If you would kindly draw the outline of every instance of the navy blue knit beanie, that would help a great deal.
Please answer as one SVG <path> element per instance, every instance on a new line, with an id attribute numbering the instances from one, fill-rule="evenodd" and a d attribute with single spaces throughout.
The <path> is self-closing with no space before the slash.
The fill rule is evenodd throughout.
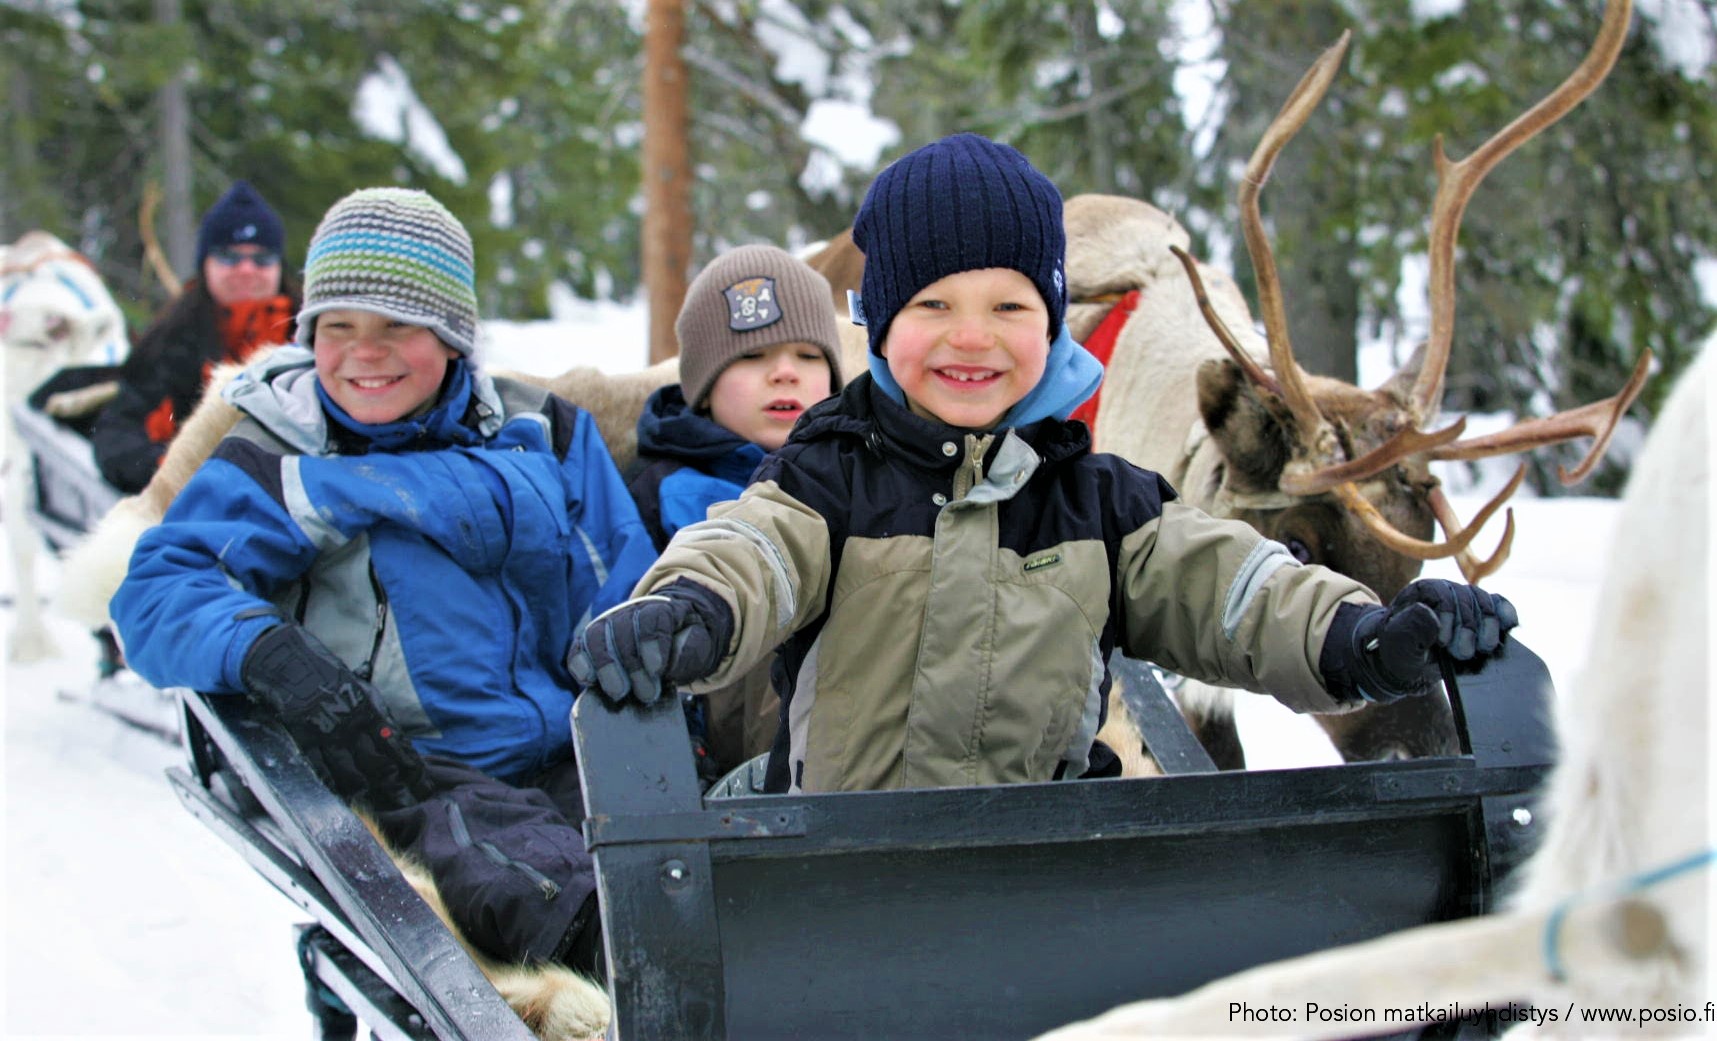
<path id="1" fill-rule="evenodd" d="M 278 254 L 284 251 L 285 238 L 283 225 L 279 216 L 246 181 L 237 180 L 228 190 L 205 214 L 199 227 L 197 246 L 196 266 L 200 274 L 203 263 L 212 251 L 234 245 L 256 245 Z"/>
<path id="2" fill-rule="evenodd" d="M 1065 242 L 1061 197 L 1057 187 L 1017 150 L 975 134 L 960 133 L 919 148 L 886 167 L 870 186 L 853 226 L 853 240 L 865 257 L 860 304 L 872 354 L 879 351 L 894 316 L 918 291 L 946 276 L 970 270 L 1001 267 L 1021 272 L 1033 282 L 1049 311 L 1048 337 L 1053 341 L 1062 329 L 1066 305 L 1064 268 Z"/>

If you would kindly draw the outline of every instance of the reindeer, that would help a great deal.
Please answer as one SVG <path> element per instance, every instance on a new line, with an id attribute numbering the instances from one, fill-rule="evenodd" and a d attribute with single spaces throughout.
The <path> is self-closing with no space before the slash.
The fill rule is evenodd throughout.
<path id="1" fill-rule="evenodd" d="M 1095 431 L 1099 445 L 1163 473 L 1184 496 L 1215 514 L 1245 520 L 1304 560 L 1324 564 L 1362 580 L 1386 601 L 1416 576 L 1424 561 L 1454 556 L 1468 581 L 1478 583 L 1506 561 L 1515 531 L 1510 510 L 1498 548 L 1482 561 L 1469 550 L 1477 532 L 1521 485 L 1526 466 L 1464 526 L 1430 470 L 1431 462 L 1465 460 L 1518 452 L 1582 436 L 1595 439 L 1581 463 L 1558 473 L 1565 486 L 1589 476 L 1648 374 L 1651 353 L 1644 351 L 1624 389 L 1609 399 L 1483 437 L 1463 439 L 1464 419 L 1432 432 L 1453 341 L 1455 309 L 1455 248 L 1464 208 L 1483 178 L 1509 154 L 1572 109 L 1605 78 L 1621 48 L 1632 10 L 1628 0 L 1610 0 L 1594 46 L 1577 69 L 1552 92 L 1460 162 L 1448 161 L 1438 138 L 1432 156 L 1438 179 L 1429 235 L 1431 323 L 1427 340 L 1396 374 L 1374 392 L 1304 373 L 1295 362 L 1281 289 L 1258 201 L 1276 158 L 1317 106 L 1342 62 L 1350 33 L 1318 58 L 1264 134 L 1246 168 L 1239 193 L 1243 235 L 1254 266 L 1267 346 L 1261 347 L 1248 321 L 1235 322 L 1235 308 L 1217 306 L 1201 270 L 1179 242 L 1169 244 L 1214 338 L 1188 338 L 1166 353 L 1143 323 L 1129 322 L 1111 358 L 1109 394 L 1132 407 L 1100 411 Z M 1449 753 L 1452 734 L 1447 705 L 1441 700 L 1417 699 L 1319 719 L 1346 760 Z M 1241 765 L 1231 723 L 1209 713 L 1210 688 L 1193 687 L 1182 706 L 1228 755 L 1227 766 Z M 1433 522 L 1444 529 L 1446 541 L 1432 541 Z M 1083 220 L 1108 220 L 1101 205 Z"/>
<path id="2" fill-rule="evenodd" d="M 52 234 L 32 230 L 0 253 L 0 345 L 4 348 L 7 410 L 23 407 L 30 394 L 53 373 L 73 364 L 117 364 L 130 350 L 124 317 L 90 262 Z M 27 520 L 25 504 L 31 500 L 34 466 L 28 449 L 21 444 L 8 415 L 0 454 L 6 472 L 4 519 L 15 579 L 16 614 L 8 655 L 19 663 L 51 657 L 55 649 L 42 617 L 35 580 L 35 559 L 39 538 Z M 45 406 L 49 414 L 69 417 L 97 409 L 111 396 L 112 384 L 100 385 L 53 396 Z"/>
<path id="3" fill-rule="evenodd" d="M 1571 109 L 1604 79 L 1625 37 L 1630 3 L 1611 0 L 1599 37 L 1581 67 L 1552 93 L 1459 164 L 1446 161 L 1439 141 L 1434 158 L 1440 179 L 1430 235 L 1432 319 L 1429 338 L 1397 374 L 1375 391 L 1304 373 L 1294 361 L 1279 282 L 1257 200 L 1276 157 L 1313 110 L 1339 67 L 1349 36 L 1321 56 L 1264 135 L 1246 170 L 1239 196 L 1244 236 L 1254 262 L 1267 339 L 1258 336 L 1244 298 L 1231 278 L 1191 258 L 1189 235 L 1172 217 L 1140 200 L 1106 195 L 1076 195 L 1065 202 L 1070 334 L 1085 343 L 1123 298 L 1131 312 L 1114 341 L 1094 425 L 1095 445 L 1164 475 L 1187 502 L 1215 515 L 1244 520 L 1307 562 L 1320 563 L 1359 579 L 1386 601 L 1417 575 L 1425 560 L 1456 556 L 1467 580 L 1477 583 L 1505 562 L 1514 534 L 1511 510 L 1497 551 L 1481 561 L 1468 549 L 1479 529 L 1520 486 L 1525 467 L 1465 526 L 1455 514 L 1428 464 L 1518 452 L 1582 436 L 1595 439 L 1583 461 L 1559 475 L 1570 486 L 1590 474 L 1646 378 L 1651 354 L 1644 352 L 1624 390 L 1609 399 L 1483 437 L 1459 440 L 1465 420 L 1430 433 L 1453 340 L 1455 243 L 1463 208 L 1480 181 L 1501 159 Z M 1318 719 L 1347 761 L 1453 753 L 1453 730 L 1447 702 L 1440 699 L 1413 699 Z M 1188 681 L 1179 692 L 1183 711 L 1219 766 L 1244 766 L 1227 691 Z M 806 261 L 827 276 L 842 307 L 846 289 L 858 289 L 863 263 L 848 233 Z M 1117 695 L 1102 739 L 1115 738 L 1129 774 L 1155 772 L 1137 753 L 1138 740 Z M 1445 542 L 1430 541 L 1436 523 L 1449 534 Z"/>
<path id="4" fill-rule="evenodd" d="M 1705 1017 L 1717 985 L 1708 951 L 1713 933 L 1711 723 L 1712 400 L 1717 396 L 1717 335 L 1712 335 L 1669 398 L 1630 477 L 1605 571 L 1595 641 L 1580 677 L 1555 706 L 1560 759 L 1548 785 L 1543 843 L 1521 870 L 1522 885 L 1503 912 L 1432 925 L 1256 968 L 1210 983 L 1181 997 L 1136 1003 L 1044 1035 L 1039 1041 L 1084 1041 L 1222 1036 L 1334 1037 L 1352 1034 L 1353 1024 L 1249 1024 L 1229 1019 L 1230 1002 L 1302 1008 L 1305 1002 L 1372 1009 L 1474 1009 L 1522 1000 L 1558 1017 L 1542 1033 L 1585 1038 L 1611 1032 L 1713 1036 Z M 1657 1022 L 1598 1027 L 1581 1022 L 1580 1013 L 1596 1008 L 1649 1012 Z M 1412 1024 L 1395 1020 L 1366 1028 L 1390 1033 Z"/>

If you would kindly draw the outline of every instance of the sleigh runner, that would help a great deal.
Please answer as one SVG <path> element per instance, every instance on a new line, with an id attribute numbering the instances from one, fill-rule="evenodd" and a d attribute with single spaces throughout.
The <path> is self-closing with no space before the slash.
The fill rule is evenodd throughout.
<path id="1" fill-rule="evenodd" d="M 1164 755 L 1184 772 L 1158 778 L 885 792 L 709 798 L 700 793 L 683 715 L 669 698 L 642 712 L 581 698 L 574 714 L 614 1006 L 612 1038 L 1024 1038 L 1130 999 L 1176 993 L 1255 964 L 1493 909 L 1507 873 L 1531 851 L 1533 798 L 1552 761 L 1547 670 L 1517 642 L 1478 675 L 1447 678 L 1462 748 L 1460 756 L 1274 771 L 1212 773 L 1194 754 Z M 321 785 L 283 731 L 239 697 L 185 696 L 187 765 L 168 774 L 185 805 L 312 918 L 300 943 L 311 988 L 332 993 L 381 1038 L 524 1039 L 532 1036 L 350 810 Z M 1466 1023 L 1434 1036 L 1485 1036 L 1485 1024 Z"/>

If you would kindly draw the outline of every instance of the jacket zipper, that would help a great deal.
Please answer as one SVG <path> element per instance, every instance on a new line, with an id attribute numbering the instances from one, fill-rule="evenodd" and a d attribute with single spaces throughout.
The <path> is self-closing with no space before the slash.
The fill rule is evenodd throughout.
<path id="1" fill-rule="evenodd" d="M 376 601 L 376 614 L 373 631 L 372 643 L 367 658 L 354 672 L 367 683 L 372 680 L 376 660 L 379 654 L 385 633 L 388 613 L 388 598 L 377 574 L 372 559 L 368 568 L 369 578 Z"/>

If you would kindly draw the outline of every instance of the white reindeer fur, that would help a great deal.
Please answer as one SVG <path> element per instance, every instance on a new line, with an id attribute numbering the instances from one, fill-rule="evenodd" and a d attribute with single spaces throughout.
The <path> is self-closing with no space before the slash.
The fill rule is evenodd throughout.
<path id="1" fill-rule="evenodd" d="M 1213 440 L 1196 436 L 1204 430 L 1197 406 L 1196 373 L 1202 362 L 1227 355 L 1201 315 L 1190 281 L 1169 246 L 1190 250 L 1190 236 L 1173 217 L 1144 202 L 1127 197 L 1086 194 L 1065 201 L 1069 296 L 1075 300 L 1139 288 L 1139 304 L 1118 337 L 1106 369 L 1094 435 L 1096 447 L 1163 475 L 1186 502 L 1215 515 L 1224 515 L 1218 499 L 1220 454 Z M 1239 287 L 1227 273 L 1201 263 L 1197 266 L 1213 306 L 1236 336 L 1257 357 L 1268 358 Z M 1124 776 L 1147 776 L 1161 772 L 1139 749 L 1141 737 L 1117 690 L 1110 695 L 1108 719 L 1097 737 L 1121 756 Z M 1176 694 L 1183 707 L 1196 704 L 1207 719 L 1233 715 L 1232 691 L 1188 679 Z M 1104 317 L 1111 304 L 1075 304 L 1068 309 L 1068 327 L 1082 341 Z"/>
<path id="2" fill-rule="evenodd" d="M 1353 1024 L 1246 1024 L 1229 1020 L 1230 1002 L 1302 1008 L 1306 1002 L 1377 1009 L 1458 1004 L 1467 1009 L 1519 999 L 1562 1013 L 1573 1003 L 1577 1019 L 1535 1028 L 1544 1036 L 1595 1037 L 1605 1031 L 1577 1020 L 1578 1009 L 1691 1007 L 1702 1012 L 1717 990 L 1709 954 L 1714 928 L 1711 865 L 1650 888 L 1629 892 L 1625 880 L 1712 848 L 1712 671 L 1712 453 L 1717 441 L 1710 410 L 1717 386 L 1717 336 L 1711 337 L 1668 401 L 1631 478 L 1609 554 L 1591 654 L 1572 690 L 1562 692 L 1555 712 L 1561 757 L 1548 788 L 1544 841 L 1522 870 L 1522 881 L 1506 912 L 1420 928 L 1253 969 L 1206 985 L 1182 997 L 1132 1004 L 1044 1035 L 1040 1041 L 1227 1036 L 1337 1037 L 1354 1032 Z M 1541 949 L 1552 908 L 1572 899 L 1560 949 L 1568 979 L 1552 980 Z M 1677 1023 L 1647 1032 L 1632 1024 L 1608 1028 L 1622 1035 L 1717 1036 L 1717 1025 Z M 1657 926 L 1668 931 L 1659 945 L 1648 942 Z"/>
<path id="3" fill-rule="evenodd" d="M 9 412 L 58 369 L 75 364 L 110 364 L 120 361 L 129 349 L 123 315 L 91 265 L 52 234 L 32 230 L 11 246 L 0 248 L 1 339 L 5 357 L 5 419 L 0 425 L 0 455 L 5 473 L 3 517 L 14 577 L 15 617 L 9 640 L 8 657 L 19 662 L 42 660 L 58 652 L 43 620 L 35 574 L 35 561 L 41 539 L 26 517 L 26 505 L 32 494 L 33 463 L 26 446 L 17 438 Z"/>
<path id="4" fill-rule="evenodd" d="M 420 897 L 429 905 L 516 1014 L 543 1041 L 580 1041 L 603 1037 L 612 1017 L 612 1009 L 604 987 L 561 965 L 524 966 L 497 962 L 475 948 L 453 923 L 442 898 L 426 866 L 390 845 L 374 821 L 360 812 L 359 817 Z"/>

